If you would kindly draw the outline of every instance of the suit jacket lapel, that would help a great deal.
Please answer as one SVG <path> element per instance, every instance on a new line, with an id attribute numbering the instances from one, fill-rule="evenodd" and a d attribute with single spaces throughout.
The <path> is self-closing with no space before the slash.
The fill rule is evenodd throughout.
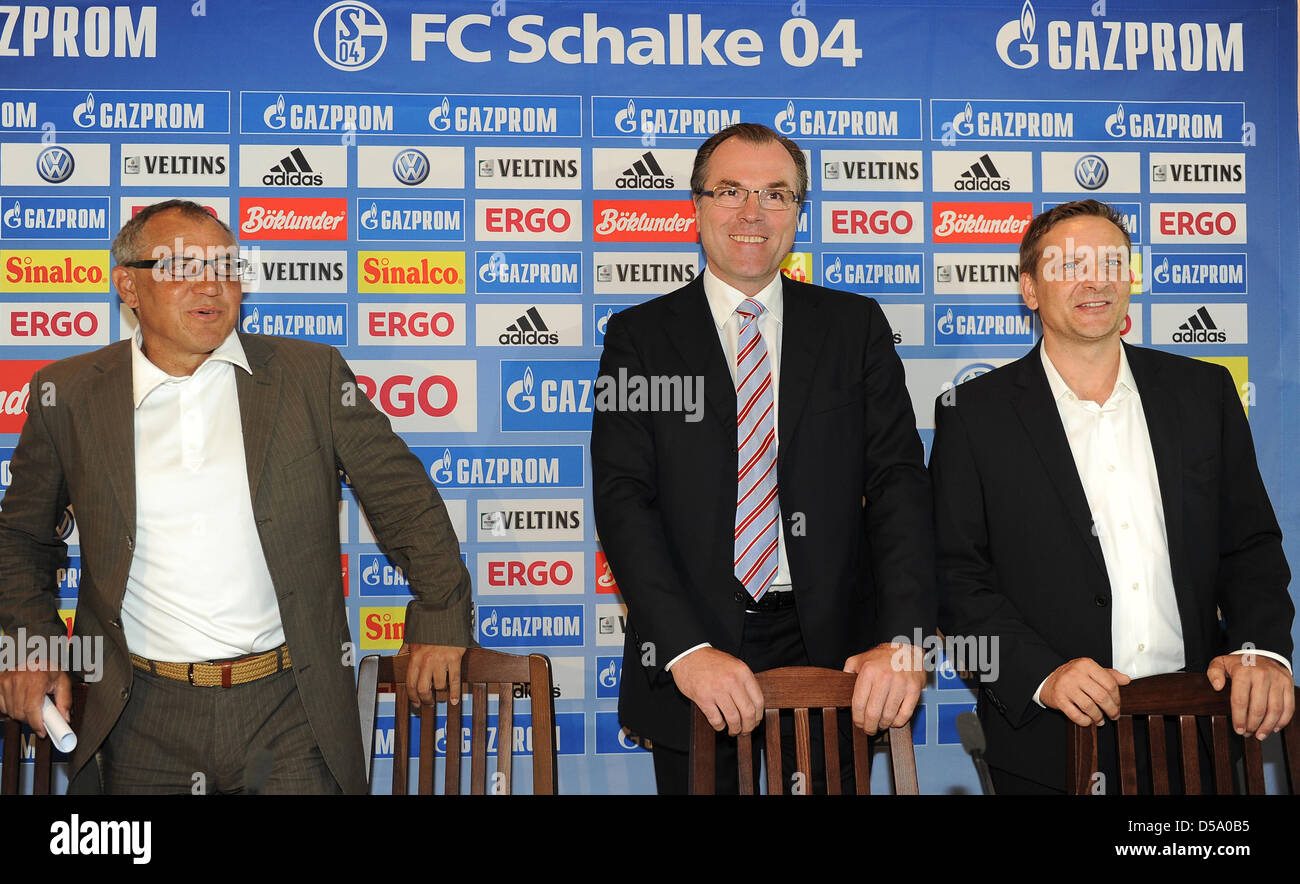
<path id="1" fill-rule="evenodd" d="M 735 387 L 704 291 L 702 276 L 697 276 L 687 289 L 677 295 L 672 306 L 672 315 L 669 321 L 669 337 L 686 363 L 688 375 L 703 377 L 706 402 L 717 420 L 734 435 L 736 426 L 736 396 Z"/>
<path id="2" fill-rule="evenodd" d="M 263 474 L 282 388 L 282 376 L 279 365 L 273 361 L 274 351 L 256 337 L 241 334 L 240 341 L 253 371 L 251 376 L 239 368 L 234 368 L 239 403 L 251 500 L 256 511 L 260 481 Z"/>
<path id="3" fill-rule="evenodd" d="M 136 477 L 134 443 L 134 416 L 131 353 L 129 340 L 105 349 L 92 369 L 100 374 L 88 399 L 87 415 L 97 447 L 107 463 L 108 480 L 116 497 L 129 536 L 134 537 L 136 529 Z"/>
<path id="4" fill-rule="evenodd" d="M 1183 557 L 1182 506 L 1182 489 L 1183 471 L 1181 438 L 1182 434 L 1175 396 L 1166 386 L 1157 363 L 1148 360 L 1146 350 L 1125 346 L 1125 350 L 1134 379 L 1138 386 L 1156 467 L 1169 551 L 1171 570 L 1175 586 L 1180 582 L 1180 563 Z"/>
<path id="5" fill-rule="evenodd" d="M 778 438 L 780 443 L 778 451 L 778 471 L 792 442 L 806 403 L 815 368 L 827 330 L 819 315 L 822 297 L 821 292 L 814 286 L 796 285 L 783 276 L 783 312 L 779 391 L 780 396 Z"/>
<path id="6" fill-rule="evenodd" d="M 1014 397 L 1013 406 L 1042 462 L 1048 477 L 1093 557 L 1104 579 L 1107 574 L 1100 544 L 1095 532 L 1091 513 L 1074 458 L 1042 365 L 1039 349 L 1042 341 L 1031 352 L 1017 363 L 1019 367 L 1018 390 Z"/>

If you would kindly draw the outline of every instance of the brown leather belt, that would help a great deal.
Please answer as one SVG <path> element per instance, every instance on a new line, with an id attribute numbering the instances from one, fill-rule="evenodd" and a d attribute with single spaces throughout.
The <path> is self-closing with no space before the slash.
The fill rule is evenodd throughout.
<path id="1" fill-rule="evenodd" d="M 131 664 L 136 668 L 162 677 L 187 683 L 200 687 L 230 687 L 251 682 L 291 668 L 291 660 L 287 644 L 270 651 L 230 661 L 185 663 L 154 661 L 130 653 Z"/>

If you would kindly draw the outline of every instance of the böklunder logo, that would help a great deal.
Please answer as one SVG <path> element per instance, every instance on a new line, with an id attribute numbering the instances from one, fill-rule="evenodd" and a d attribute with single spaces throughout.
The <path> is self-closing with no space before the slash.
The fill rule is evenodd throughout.
<path id="1" fill-rule="evenodd" d="M 650 200 L 625 201 L 595 200 L 593 204 L 593 239 L 597 241 L 658 242 L 695 242 L 697 238 L 694 209 L 690 200 L 674 200 L 670 201 Z"/>
<path id="2" fill-rule="evenodd" d="M 347 202 L 346 198 L 241 198 L 240 203 L 240 235 L 245 238 L 259 240 L 344 240 L 348 239 Z"/>
<path id="3" fill-rule="evenodd" d="M 1033 217 L 1033 203 L 1011 203 L 977 202 L 963 203 L 935 202 L 933 206 L 933 239 L 935 243 L 1019 243 L 1026 228 Z"/>

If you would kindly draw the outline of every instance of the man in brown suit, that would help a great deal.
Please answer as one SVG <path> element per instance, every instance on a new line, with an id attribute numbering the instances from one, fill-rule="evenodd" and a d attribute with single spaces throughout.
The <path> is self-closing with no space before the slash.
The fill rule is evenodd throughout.
<path id="1" fill-rule="evenodd" d="M 365 397 L 337 349 L 307 342 L 237 333 L 242 268 L 232 231 L 192 202 L 170 201 L 146 209 L 126 224 L 114 244 L 114 285 L 140 321 L 140 336 L 38 370 L 0 515 L 0 628 L 53 638 L 65 631 L 55 609 L 55 572 L 67 554 L 53 527 L 70 503 L 80 529 L 82 573 L 75 632 L 103 640 L 102 680 L 91 683 L 70 768 L 74 790 L 92 790 L 97 758 L 99 782 L 110 792 L 192 791 L 200 773 L 206 791 L 365 792 L 350 642 L 338 561 L 338 470 L 346 472 L 383 548 L 409 577 L 415 600 L 408 605 L 405 633 L 412 659 L 411 688 L 428 701 L 431 687 L 459 683 L 460 656 L 470 637 L 470 582 L 442 501 L 419 462 Z M 43 735 L 40 710 L 47 694 L 66 717 L 71 703 L 68 673 L 33 669 L 0 673 L 0 711 L 25 721 Z"/>

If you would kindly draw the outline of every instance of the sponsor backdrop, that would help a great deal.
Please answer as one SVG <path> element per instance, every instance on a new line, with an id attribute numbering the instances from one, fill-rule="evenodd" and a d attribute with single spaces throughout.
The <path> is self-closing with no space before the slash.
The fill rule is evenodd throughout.
<path id="1" fill-rule="evenodd" d="M 762 122 L 796 139 L 810 158 L 811 190 L 787 273 L 879 299 L 894 327 L 922 435 L 929 444 L 937 393 L 1025 353 L 1041 330 L 1018 299 L 1016 245 L 1031 215 L 1058 202 L 1094 195 L 1123 209 L 1135 239 L 1129 340 L 1219 362 L 1230 368 L 1248 406 L 1264 475 L 1290 537 L 1300 535 L 1294 464 L 1284 440 L 1297 438 L 1295 5 L 1257 0 L 1189 7 L 1177 1 L 984 0 L 978 3 L 660 2 L 264 2 L 193 2 L 102 6 L 28 3 L 0 8 L 0 476 L 5 487 L 34 368 L 133 333 L 109 283 L 108 241 L 137 208 L 171 196 L 193 197 L 236 228 L 251 260 L 242 329 L 339 346 L 370 396 L 414 448 L 445 495 L 475 588 L 477 640 L 487 647 L 548 653 L 555 664 L 561 789 L 574 794 L 652 790 L 650 756 L 617 725 L 624 609 L 592 524 L 588 443 L 597 366 L 608 316 L 692 280 L 702 267 L 687 187 L 693 150 L 708 134 L 739 120 Z M 347 604 L 359 654 L 394 651 L 401 643 L 408 581 L 383 555 L 348 488 L 339 513 Z M 949 668 L 932 680 L 914 734 L 924 791 L 975 791 L 975 775 L 957 745 L 954 719 L 974 698 Z M 64 519 L 72 556 L 60 580 L 60 609 L 74 616 L 80 563 L 73 520 Z M 376 790 L 389 788 L 393 710 L 381 710 Z M 532 740 L 527 714 L 503 738 L 527 750 Z"/>

